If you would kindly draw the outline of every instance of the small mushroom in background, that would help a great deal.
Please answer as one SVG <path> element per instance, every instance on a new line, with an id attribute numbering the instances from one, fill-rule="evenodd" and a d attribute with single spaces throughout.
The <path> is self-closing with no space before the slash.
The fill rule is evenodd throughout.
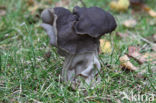
<path id="1" fill-rule="evenodd" d="M 50 44 L 58 49 L 58 53 L 63 56 L 65 57 L 65 59 L 62 72 L 62 80 L 66 82 L 70 82 L 74 84 L 78 84 L 79 82 L 78 77 L 82 77 L 88 85 L 94 86 L 95 83 L 99 82 L 100 79 L 95 78 L 95 74 L 96 76 L 101 68 L 100 63 L 98 58 L 99 48 L 99 40 L 101 36 L 107 33 L 111 33 L 117 27 L 116 22 L 113 16 L 109 13 L 100 8 L 96 7 L 87 8 L 85 7 L 80 7 L 76 6 L 73 10 L 73 12 L 70 12 L 69 10 L 62 7 L 49 8 L 44 10 L 41 14 L 41 16 L 43 23 L 41 25 L 45 30 L 50 38 Z"/>

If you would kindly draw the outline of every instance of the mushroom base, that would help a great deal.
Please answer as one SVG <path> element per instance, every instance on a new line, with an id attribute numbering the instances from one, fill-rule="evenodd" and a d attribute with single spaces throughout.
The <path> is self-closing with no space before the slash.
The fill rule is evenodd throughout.
<path id="1" fill-rule="evenodd" d="M 100 76 L 98 74 L 98 70 L 99 72 L 101 68 L 100 63 L 98 59 L 98 55 L 97 51 L 93 52 L 89 52 L 81 54 L 69 55 L 65 57 L 65 60 L 62 72 L 62 78 L 64 82 L 69 83 L 69 82 L 72 83 L 72 86 L 80 88 L 82 87 L 83 89 L 84 85 L 84 82 L 90 86 L 93 87 L 98 83 L 99 83 L 100 79 Z"/>

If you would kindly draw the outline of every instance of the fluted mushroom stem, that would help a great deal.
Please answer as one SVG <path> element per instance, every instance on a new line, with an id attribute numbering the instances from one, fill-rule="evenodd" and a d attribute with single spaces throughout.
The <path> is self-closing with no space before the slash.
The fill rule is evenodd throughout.
<path id="1" fill-rule="evenodd" d="M 98 55 L 97 51 L 95 52 L 91 52 L 80 54 L 73 55 L 69 55 L 65 57 L 65 60 L 62 72 L 62 76 L 64 81 L 66 82 L 70 82 L 76 84 L 80 83 L 79 77 L 82 77 L 83 79 L 87 84 L 92 86 L 92 88 L 95 84 L 96 83 L 100 81 L 99 77 L 101 76 L 97 75 L 101 68 L 100 63 L 98 59 Z M 98 78 L 97 78 L 94 76 L 99 76 Z"/>

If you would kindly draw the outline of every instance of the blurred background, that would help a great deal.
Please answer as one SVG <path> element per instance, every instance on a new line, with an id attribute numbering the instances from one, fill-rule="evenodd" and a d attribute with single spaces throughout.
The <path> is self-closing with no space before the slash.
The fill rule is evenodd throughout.
<path id="1" fill-rule="evenodd" d="M 156 51 L 156 0 L 0 0 L 0 102 L 3 103 L 33 102 L 31 103 L 54 102 L 94 102 L 98 103 L 102 102 L 115 103 L 131 103 L 133 100 L 122 100 L 119 92 L 124 91 L 128 93 L 133 90 L 135 94 L 155 93 L 156 87 Z M 100 85 L 93 90 L 87 89 L 88 94 L 84 94 L 78 90 L 73 92 L 66 86 L 60 83 L 60 75 L 64 59 L 57 54 L 57 50 L 49 45 L 49 39 L 46 33 L 40 26 L 41 23 L 40 14 L 45 8 L 52 8 L 58 6 L 65 7 L 72 11 L 73 7 L 77 5 L 81 7 L 83 6 L 88 7 L 97 6 L 111 13 L 115 17 L 118 26 L 112 34 L 107 34 L 100 40 L 101 44 L 100 54 L 99 56 L 102 67 L 100 74 L 103 79 Z"/>

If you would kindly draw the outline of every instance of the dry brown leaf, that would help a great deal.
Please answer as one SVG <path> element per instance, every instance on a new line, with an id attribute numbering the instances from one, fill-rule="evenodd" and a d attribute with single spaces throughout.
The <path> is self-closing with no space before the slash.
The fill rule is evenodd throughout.
<path id="1" fill-rule="evenodd" d="M 130 35 L 127 33 L 123 33 L 117 32 L 116 35 L 119 36 L 119 37 L 124 39 L 128 37 Z"/>
<path id="2" fill-rule="evenodd" d="M 143 64 L 146 60 L 139 52 L 135 52 L 131 54 L 131 58 L 132 57 L 136 60 L 141 64 Z"/>
<path id="3" fill-rule="evenodd" d="M 138 48 L 134 46 L 130 46 L 129 48 L 128 46 L 128 56 L 132 57 L 133 58 L 139 62 L 141 64 L 143 64 L 146 60 L 143 56 L 143 55 L 139 53 L 139 48 Z"/>
<path id="4" fill-rule="evenodd" d="M 120 65 L 125 68 L 130 70 L 135 71 L 139 69 L 133 65 L 130 61 L 130 60 L 127 55 L 123 55 L 125 56 L 120 57 L 119 61 L 120 59 Z"/>
<path id="5" fill-rule="evenodd" d="M 112 52 L 111 43 L 108 41 L 104 39 L 100 39 L 100 53 L 111 53 Z"/>
<path id="6" fill-rule="evenodd" d="M 128 28 L 132 28 L 136 26 L 137 22 L 135 21 L 137 20 L 131 19 L 124 21 L 123 25 Z"/>
<path id="7" fill-rule="evenodd" d="M 139 48 L 134 46 L 129 46 L 128 49 L 128 55 L 130 55 L 135 52 L 138 52 L 139 50 Z"/>
<path id="8" fill-rule="evenodd" d="M 124 11 L 128 9 L 129 5 L 130 5 L 129 0 L 118 0 L 117 2 L 115 1 L 110 2 L 110 7 L 112 10 L 119 11 Z"/>

